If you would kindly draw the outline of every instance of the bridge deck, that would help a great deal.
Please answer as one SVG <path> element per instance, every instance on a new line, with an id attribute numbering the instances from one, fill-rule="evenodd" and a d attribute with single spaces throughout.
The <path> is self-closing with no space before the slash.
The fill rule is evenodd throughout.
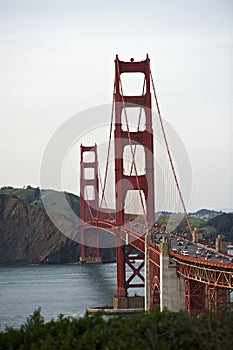
<path id="1" fill-rule="evenodd" d="M 163 236 L 167 236 L 169 239 L 169 255 L 172 260 L 177 263 L 177 272 L 181 275 L 190 279 L 204 283 L 226 288 L 233 288 L 233 260 L 231 256 L 227 254 L 219 253 L 214 249 L 199 243 L 194 243 L 187 239 L 181 236 L 162 232 L 160 232 L 152 237 L 152 241 L 149 248 L 150 252 L 150 262 L 159 267 L 160 245 L 160 241 Z M 116 226 L 114 221 L 93 219 L 86 224 L 86 227 L 96 227 L 104 230 L 114 235 L 120 235 L 121 239 L 127 244 L 129 244 L 140 252 L 144 254 L 145 241 L 144 237 L 146 230 L 145 225 L 127 222 L 124 226 L 118 227 Z"/>

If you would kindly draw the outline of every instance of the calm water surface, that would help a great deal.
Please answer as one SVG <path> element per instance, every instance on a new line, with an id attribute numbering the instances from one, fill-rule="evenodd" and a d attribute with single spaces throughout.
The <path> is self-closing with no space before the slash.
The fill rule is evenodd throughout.
<path id="1" fill-rule="evenodd" d="M 44 265 L 10 266 L 0 266 L 0 331 L 5 329 L 5 326 L 19 327 L 34 310 L 41 307 L 41 312 L 46 321 L 52 318 L 56 319 L 59 314 L 76 317 L 84 315 L 86 307 L 91 307 L 108 305 L 112 305 L 114 295 L 116 286 L 116 263 L 111 264 L 89 265 Z"/>

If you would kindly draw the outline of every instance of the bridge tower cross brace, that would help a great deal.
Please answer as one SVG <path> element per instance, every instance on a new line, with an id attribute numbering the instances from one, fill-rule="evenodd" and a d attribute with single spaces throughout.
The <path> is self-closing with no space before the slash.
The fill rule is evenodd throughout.
<path id="1" fill-rule="evenodd" d="M 92 217 L 97 217 L 99 210 L 99 191 L 98 168 L 97 145 L 91 146 L 83 146 L 81 143 L 80 150 L 80 221 L 81 245 L 80 262 L 95 263 L 101 262 L 101 259 L 99 247 L 99 234 L 98 230 L 92 229 L 92 236 L 95 230 L 94 242 L 88 241 L 88 236 L 85 232 L 85 223 L 92 219 Z M 90 162 L 88 159 L 88 153 L 93 156 Z M 87 159 L 84 159 L 84 155 L 87 155 Z M 93 243 L 94 246 L 90 247 Z M 92 196 L 89 199 L 88 196 Z"/>
<path id="2" fill-rule="evenodd" d="M 145 197 L 146 217 L 148 226 L 153 225 L 155 209 L 154 202 L 154 180 L 153 137 L 151 103 L 150 80 L 150 61 L 147 54 L 146 60 L 137 62 L 132 59 L 128 62 L 120 61 L 116 55 L 115 64 L 115 94 L 114 98 L 115 104 L 115 124 L 114 135 L 115 157 L 115 177 L 116 199 L 116 225 L 119 227 L 124 224 L 125 218 L 125 210 L 124 212 L 126 194 L 130 190 L 139 190 L 143 192 Z M 130 145 L 143 146 L 145 159 L 145 171 L 143 175 L 138 175 L 134 174 L 126 175 L 124 173 L 123 155 L 125 147 Z M 118 234 L 117 239 L 117 283 L 116 298 L 127 297 L 127 288 L 125 268 L 125 264 L 127 257 L 125 247 Z M 141 95 L 132 95 L 134 96 L 123 95 L 121 80 L 121 73 L 144 73 L 146 91 Z M 141 131 L 122 130 L 122 120 L 125 116 L 126 108 L 143 108 L 145 115 L 145 129 Z"/>

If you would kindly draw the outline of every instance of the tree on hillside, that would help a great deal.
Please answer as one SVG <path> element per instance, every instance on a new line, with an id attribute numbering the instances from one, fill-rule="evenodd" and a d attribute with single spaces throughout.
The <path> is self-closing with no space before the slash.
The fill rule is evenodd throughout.
<path id="1" fill-rule="evenodd" d="M 233 241 L 233 213 L 225 213 L 208 220 L 207 224 L 208 226 L 212 226 L 216 228 L 218 232 L 218 234 L 222 234 L 225 236 L 225 240 L 229 241 Z"/>

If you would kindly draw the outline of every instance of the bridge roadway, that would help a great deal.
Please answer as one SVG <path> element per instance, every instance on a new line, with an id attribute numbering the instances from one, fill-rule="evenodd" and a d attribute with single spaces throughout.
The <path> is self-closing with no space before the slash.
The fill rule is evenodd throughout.
<path id="1" fill-rule="evenodd" d="M 233 257 L 229 256 L 226 254 L 220 253 L 210 246 L 199 243 L 194 243 L 189 240 L 188 239 L 178 235 L 173 235 L 169 237 L 169 250 L 177 253 L 181 255 L 193 258 L 196 258 L 200 260 L 210 261 L 214 261 L 227 264 L 233 264 Z M 163 236 L 167 235 L 162 233 L 156 236 L 155 244 L 159 245 L 161 240 Z"/>
<path id="2" fill-rule="evenodd" d="M 153 229 L 152 234 L 151 241 L 152 245 L 156 245 L 159 251 L 160 243 L 163 237 L 167 237 L 169 242 L 169 251 L 178 254 L 182 258 L 184 255 L 187 258 L 193 258 L 197 260 L 203 261 L 203 263 L 210 261 L 229 265 L 229 264 L 233 267 L 233 256 L 231 257 L 230 255 L 218 252 L 213 248 L 207 245 L 199 243 L 194 243 L 186 237 L 180 235 L 159 230 Z M 94 219 L 86 224 L 89 225 L 101 228 L 110 233 L 116 234 L 117 231 L 125 232 L 127 234 L 122 234 L 122 239 L 128 243 L 134 246 L 133 241 L 139 239 L 144 244 L 144 236 L 146 232 L 146 226 L 140 223 L 129 221 L 124 226 L 120 227 L 116 227 L 114 221 L 106 220 L 102 220 Z"/>
<path id="3" fill-rule="evenodd" d="M 184 309 L 188 312 L 202 312 L 208 310 L 216 311 L 222 304 L 224 308 L 231 303 L 231 294 L 233 290 L 233 263 L 231 258 L 228 254 L 219 253 L 214 249 L 199 243 L 194 243 L 183 237 L 173 233 L 163 232 L 157 229 L 153 229 L 151 242 L 149 246 L 149 256 L 151 276 L 150 282 L 152 295 L 160 295 L 160 308 L 166 307 L 170 310 Z M 139 223 L 133 222 L 128 222 L 123 226 L 117 227 L 114 221 L 110 221 L 97 219 L 93 219 L 86 223 L 86 228 L 93 228 L 93 226 L 119 237 L 123 241 L 139 251 L 143 255 L 145 251 L 145 226 Z M 180 289 L 178 288 L 179 282 L 178 276 L 183 277 L 183 282 L 185 286 L 184 294 L 179 294 Z M 129 266 L 133 269 L 133 276 L 135 276 L 135 269 L 130 261 L 128 261 Z M 179 304 L 183 297 L 185 301 L 185 307 Z M 164 244 L 163 236 L 168 238 L 167 243 Z M 202 256 L 208 252 L 211 252 L 208 257 Z M 175 289 L 177 291 L 175 299 L 174 294 Z M 169 304 L 174 299 L 174 304 Z M 208 306 L 204 300 L 208 300 Z M 168 249 L 164 248 L 167 244 Z M 186 252 L 184 256 L 184 249 Z"/>

